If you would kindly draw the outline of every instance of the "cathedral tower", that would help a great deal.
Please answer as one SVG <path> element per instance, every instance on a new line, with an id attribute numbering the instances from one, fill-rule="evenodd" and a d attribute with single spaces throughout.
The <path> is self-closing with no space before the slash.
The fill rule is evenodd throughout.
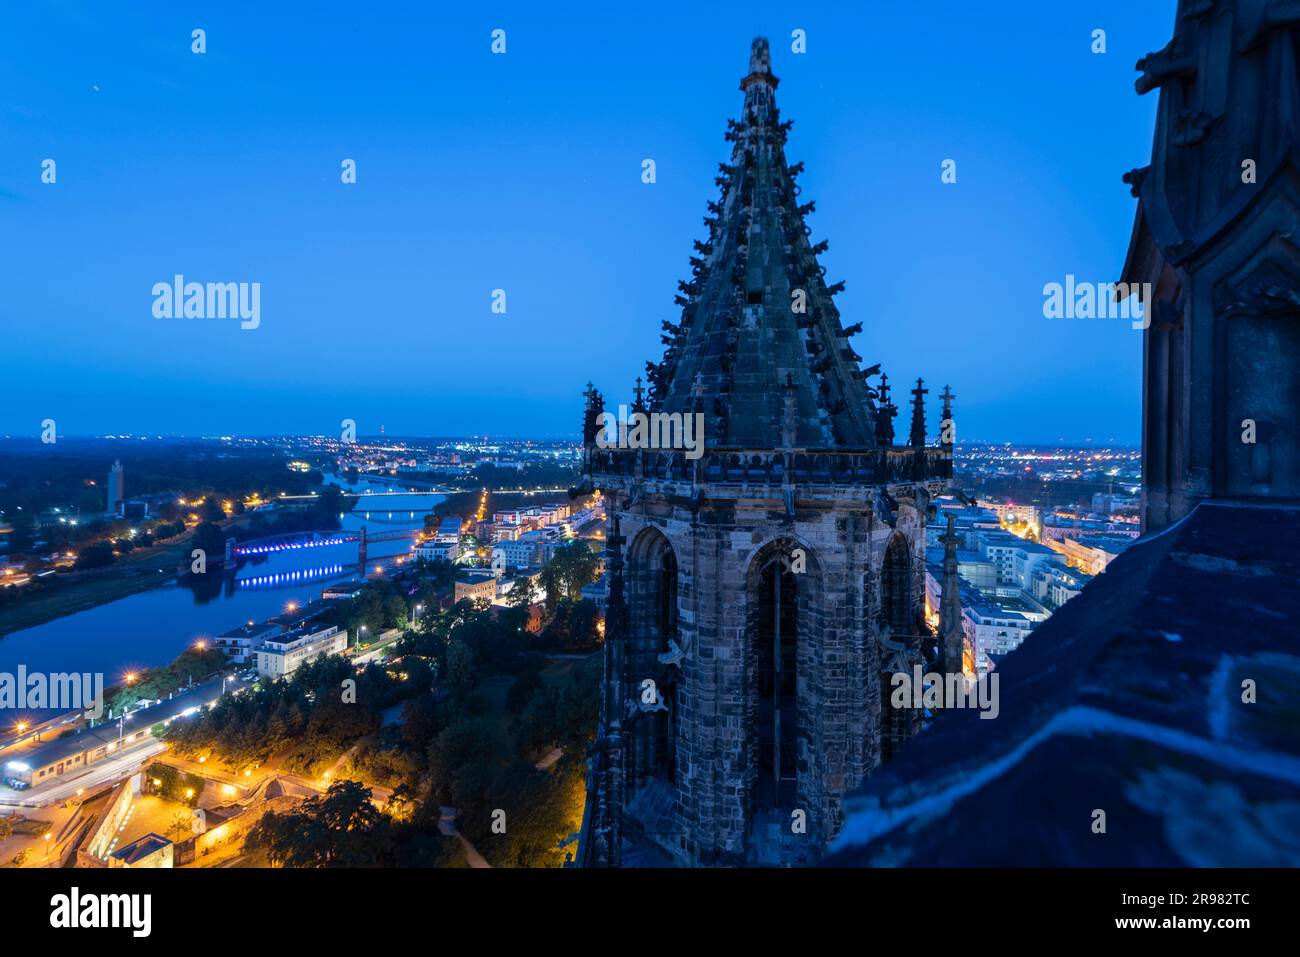
<path id="1" fill-rule="evenodd" d="M 871 384 L 848 340 L 863 325 L 843 326 L 833 299 L 844 284 L 827 284 L 817 258 L 827 243 L 811 243 L 797 177 L 803 164 L 787 165 L 783 149 L 790 124 L 779 117 L 767 41 L 752 44 L 741 119 L 727 124 L 733 153 L 718 175 L 719 200 L 709 203 L 708 236 L 695 243 L 691 278 L 679 284 L 680 321 L 664 323 L 665 358 L 649 367 L 649 395 L 638 389 L 632 411 L 649 417 L 649 431 L 603 429 L 604 397 L 588 388 L 582 490 L 602 489 L 611 518 L 606 557 L 609 589 L 602 710 L 579 854 L 581 864 L 783 864 L 815 861 L 839 828 L 841 796 L 859 784 L 916 724 L 913 714 L 890 715 L 885 673 L 908 667 L 920 657 L 924 537 L 931 497 L 948 487 L 952 446 L 926 445 L 919 381 L 908 446 L 893 445 L 893 403 Z M 702 444 L 690 447 L 680 426 L 702 422 Z"/>
<path id="2" fill-rule="evenodd" d="M 1300 236 L 1295 228 L 1300 214 L 1300 5 L 1275 0 L 1179 0 L 1172 41 L 1138 61 L 1137 93 L 1160 92 L 1151 163 L 1124 176 L 1140 202 L 1122 278 L 1125 292 L 1147 285 L 1151 292 L 1143 345 L 1143 529 L 1156 530 L 1184 517 L 1203 499 L 1253 499 L 1261 504 L 1300 498 L 1300 437 L 1295 414 L 1300 405 L 1300 381 L 1295 368 L 1300 351 Z"/>

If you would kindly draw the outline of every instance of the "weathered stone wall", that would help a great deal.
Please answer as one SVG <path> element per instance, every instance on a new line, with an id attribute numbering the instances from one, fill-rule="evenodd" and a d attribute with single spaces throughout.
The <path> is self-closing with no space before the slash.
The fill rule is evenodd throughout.
<path id="1" fill-rule="evenodd" d="M 807 567 L 798 583 L 797 711 L 797 804 L 808 815 L 804 849 L 815 857 L 837 832 L 842 819 L 840 801 L 879 761 L 879 654 L 874 620 L 880 606 L 878 586 L 885 545 L 895 530 L 859 503 L 802 503 L 790 522 L 781 503 L 759 498 L 708 502 L 694 515 L 686 502 L 653 493 L 618 512 L 629 558 L 629 594 L 633 610 L 625 688 L 632 696 L 654 661 L 639 630 L 646 617 L 636 609 L 648 598 L 638 565 L 648 539 L 662 533 L 672 548 L 677 565 L 678 643 L 685 649 L 673 703 L 676 724 L 677 808 L 685 838 L 684 859 L 699 864 L 743 863 L 750 854 L 754 822 L 751 796 L 757 773 L 758 743 L 753 728 L 756 713 L 755 584 L 760 564 L 772 553 L 804 549 Z M 903 506 L 896 522 L 915 556 L 913 597 L 920 593 L 924 543 L 920 508 Z"/>

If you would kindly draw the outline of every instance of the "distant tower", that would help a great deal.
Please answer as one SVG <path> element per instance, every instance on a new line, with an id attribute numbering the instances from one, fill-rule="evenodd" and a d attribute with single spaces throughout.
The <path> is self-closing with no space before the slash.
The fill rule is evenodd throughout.
<path id="1" fill-rule="evenodd" d="M 124 500 L 124 471 L 119 459 L 115 461 L 108 474 L 107 483 L 107 512 L 112 513 L 118 513 Z"/>
<path id="2" fill-rule="evenodd" d="M 851 347 L 834 298 L 843 284 L 826 282 L 804 220 L 812 208 L 794 182 L 803 164 L 788 164 L 783 150 L 789 125 L 777 111 L 768 42 L 759 38 L 752 45 L 741 117 L 729 123 L 730 161 L 723 165 L 689 277 L 678 284 L 680 320 L 664 323 L 664 359 L 648 366 L 649 394 L 635 390 L 636 408 L 701 425 L 703 438 L 610 449 L 598 430 L 604 397 L 589 384 L 586 392 L 582 492 L 602 491 L 609 519 L 605 559 L 608 593 L 601 720 L 591 754 L 588 807 L 576 861 L 585 866 L 660 864 L 780 865 L 815 861 L 840 827 L 839 799 L 885 759 L 916 724 L 913 712 L 892 708 L 882 672 L 909 671 L 920 656 L 918 605 L 924 586 L 924 540 L 931 499 L 951 484 L 951 453 L 923 442 L 900 448 Z"/>
<path id="3" fill-rule="evenodd" d="M 947 530 L 941 540 L 944 544 L 943 577 L 939 632 L 943 672 L 955 674 L 964 672 L 964 653 L 965 637 L 960 592 L 959 568 L 957 554 L 958 538 L 955 527 L 955 516 L 950 513 L 947 517 Z"/>

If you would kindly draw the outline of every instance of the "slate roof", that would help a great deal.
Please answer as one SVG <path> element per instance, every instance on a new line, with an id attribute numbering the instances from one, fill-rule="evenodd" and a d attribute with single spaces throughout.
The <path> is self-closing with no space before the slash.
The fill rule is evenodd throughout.
<path id="1" fill-rule="evenodd" d="M 804 447 L 875 447 L 875 410 L 808 236 L 798 187 L 784 156 L 785 129 L 774 100 L 778 77 L 771 72 L 767 41 L 759 37 L 752 45 L 749 74 L 740 83 L 745 95 L 742 119 L 731 124 L 727 137 L 735 143 L 729 164 L 723 164 L 718 180 L 722 194 L 716 216 L 705 219 L 711 234 L 692 258 L 694 277 L 684 283 L 677 303 L 683 307 L 681 324 L 665 324 L 667 351 L 664 362 L 651 370 L 651 408 L 671 412 L 703 412 L 710 447 L 781 448 L 785 385 L 789 376 L 797 398 L 796 445 Z M 806 313 L 795 312 L 793 290 L 802 290 L 806 297 Z"/>
<path id="2" fill-rule="evenodd" d="M 1182 521 L 1129 549 L 1000 664 L 1000 715 L 984 721 L 972 710 L 944 714 L 846 801 L 847 821 L 826 863 L 841 866 L 930 865 L 1093 866 L 1300 866 L 1300 548 L 1300 507 L 1205 501 Z M 1255 681 L 1256 703 L 1243 703 L 1243 680 Z M 1106 814 L 1104 835 L 1093 831 L 1094 811 Z"/>

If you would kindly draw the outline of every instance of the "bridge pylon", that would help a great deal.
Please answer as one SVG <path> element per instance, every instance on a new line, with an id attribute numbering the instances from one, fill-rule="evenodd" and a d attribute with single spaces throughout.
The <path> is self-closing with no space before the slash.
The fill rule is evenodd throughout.
<path id="1" fill-rule="evenodd" d="M 360 577 L 364 579 L 366 575 L 365 568 L 367 561 L 367 540 L 366 527 L 363 525 L 360 530 L 358 555 L 359 565 Z"/>

